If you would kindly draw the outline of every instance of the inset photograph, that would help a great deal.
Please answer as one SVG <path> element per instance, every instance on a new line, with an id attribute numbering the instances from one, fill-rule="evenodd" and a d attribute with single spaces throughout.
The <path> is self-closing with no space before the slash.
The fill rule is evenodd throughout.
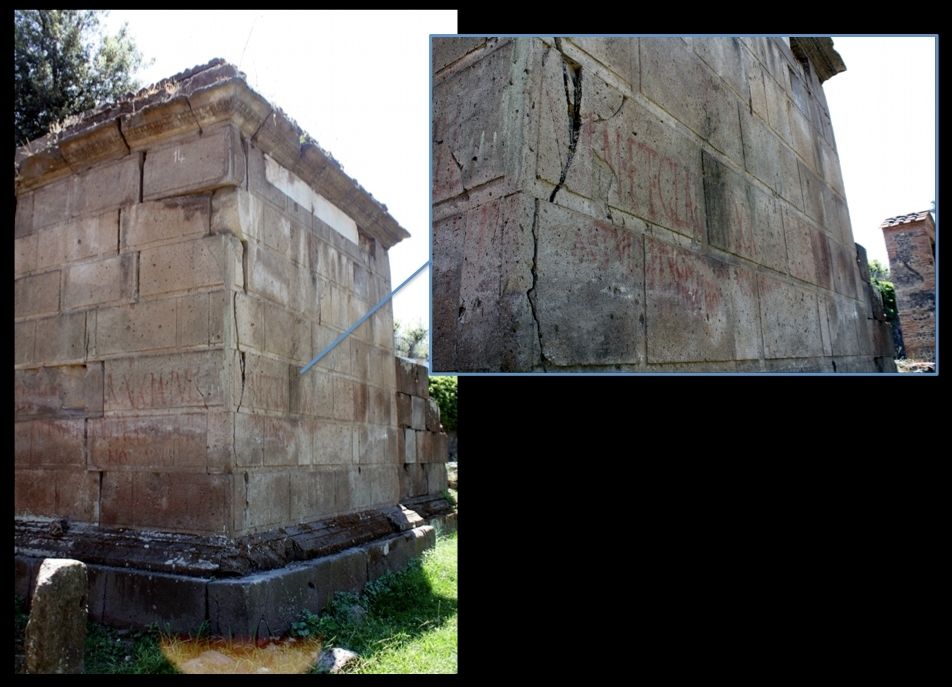
<path id="1" fill-rule="evenodd" d="M 847 69 L 831 38 L 437 37 L 432 38 L 432 369 L 434 373 L 660 373 L 896 372 L 895 324 L 885 308 L 878 279 L 870 279 L 866 249 L 855 241 L 824 83 Z M 898 207 L 870 221 L 872 251 L 886 262 L 881 219 L 921 208 Z M 934 178 L 921 197 L 934 198 Z"/>

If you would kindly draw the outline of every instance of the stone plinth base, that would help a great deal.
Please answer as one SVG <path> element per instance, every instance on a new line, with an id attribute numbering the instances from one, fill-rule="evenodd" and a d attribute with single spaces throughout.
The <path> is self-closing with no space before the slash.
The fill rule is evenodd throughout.
<path id="1" fill-rule="evenodd" d="M 99 528 L 63 527 L 60 522 L 18 522 L 15 564 L 15 593 L 29 600 L 42 559 L 72 550 L 73 556 L 86 559 L 89 574 L 88 617 L 104 624 L 145 628 L 155 623 L 162 630 L 189 633 L 206 624 L 213 634 L 238 637 L 267 636 L 286 632 L 304 609 L 319 613 L 338 591 L 359 591 L 368 582 L 388 572 L 403 569 L 410 560 L 435 544 L 436 530 L 455 530 L 455 514 L 443 499 L 431 499 L 420 505 L 426 516 L 404 507 L 373 511 L 256 535 L 256 541 L 190 537 L 153 532 L 106 531 Z"/>

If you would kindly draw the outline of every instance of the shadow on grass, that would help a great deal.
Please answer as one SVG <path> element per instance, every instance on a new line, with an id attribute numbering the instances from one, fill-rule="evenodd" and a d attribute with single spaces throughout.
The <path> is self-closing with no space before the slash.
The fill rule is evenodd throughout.
<path id="1" fill-rule="evenodd" d="M 305 620 L 295 625 L 297 632 L 305 631 L 323 637 L 326 647 L 341 646 L 359 653 L 362 662 L 367 662 L 379 653 L 398 649 L 425 634 L 440 628 L 455 617 L 457 610 L 457 600 L 455 596 L 455 556 L 451 562 L 453 570 L 449 574 L 447 564 L 438 562 L 433 559 L 414 560 L 407 569 L 396 573 L 390 573 L 367 585 L 361 594 L 339 593 L 318 618 L 305 612 Z M 452 583 L 440 582 L 439 587 L 447 587 L 447 593 L 435 590 L 431 580 L 435 578 L 438 583 L 440 573 L 452 575 Z"/>

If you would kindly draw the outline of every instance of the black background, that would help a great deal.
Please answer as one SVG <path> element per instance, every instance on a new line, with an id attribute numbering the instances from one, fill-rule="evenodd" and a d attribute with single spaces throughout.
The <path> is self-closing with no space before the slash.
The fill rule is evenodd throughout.
<path id="1" fill-rule="evenodd" d="M 462 492 L 460 562 L 460 673 L 467 681 L 507 674 L 558 676 L 602 672 L 625 678 L 732 677 L 902 675 L 918 674 L 938 643 L 923 634 L 919 616 L 935 615 L 939 603 L 930 584 L 940 568 L 942 505 L 949 497 L 937 494 L 945 434 L 940 417 L 940 378 L 933 376 L 646 377 L 540 376 L 459 377 L 459 449 Z M 672 33 L 606 22 L 608 5 L 603 11 L 535 12 L 532 27 L 494 11 L 459 10 L 459 33 Z M 680 28 L 673 33 L 714 33 L 711 25 Z M 719 32 L 763 33 L 737 26 Z"/>

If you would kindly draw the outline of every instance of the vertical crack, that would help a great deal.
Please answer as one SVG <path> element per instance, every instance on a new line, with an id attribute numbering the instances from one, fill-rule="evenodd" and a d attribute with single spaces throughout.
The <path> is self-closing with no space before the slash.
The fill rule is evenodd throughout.
<path id="1" fill-rule="evenodd" d="M 235 345 L 238 355 L 241 377 L 241 384 L 238 402 L 236 408 L 236 413 L 240 408 L 242 403 L 246 379 L 245 372 L 245 353 L 240 350 L 240 345 L 238 321 L 237 308 L 237 293 L 233 293 L 233 311 L 234 321 Z"/>
<path id="2" fill-rule="evenodd" d="M 563 52 L 561 38 L 555 38 L 556 48 L 562 55 L 563 82 L 565 91 L 567 111 L 569 123 L 569 147 L 564 165 L 561 171 L 560 179 L 549 198 L 549 202 L 554 202 L 556 195 L 563 186 L 570 166 L 575 154 L 581 127 L 582 74 L 580 65 L 570 61 Z"/>
<path id="3" fill-rule="evenodd" d="M 139 187 L 138 202 L 141 203 L 143 202 L 144 187 L 144 168 L 145 158 L 148 151 L 143 151 L 139 157 Z"/>
<path id="4" fill-rule="evenodd" d="M 533 318 L 535 323 L 537 336 L 539 344 L 539 361 L 544 371 L 547 372 L 546 361 L 542 339 L 542 334 L 537 312 L 535 296 L 538 275 L 537 270 L 538 244 L 538 236 L 537 229 L 539 209 L 539 200 L 536 198 L 531 230 L 533 239 L 533 252 L 531 269 L 532 283 L 527 293 Z"/>
<path id="5" fill-rule="evenodd" d="M 102 515 L 102 496 L 103 492 L 104 472 L 100 470 L 98 474 L 98 478 L 99 484 L 97 504 L 96 523 L 99 524 L 101 523 Z"/>

